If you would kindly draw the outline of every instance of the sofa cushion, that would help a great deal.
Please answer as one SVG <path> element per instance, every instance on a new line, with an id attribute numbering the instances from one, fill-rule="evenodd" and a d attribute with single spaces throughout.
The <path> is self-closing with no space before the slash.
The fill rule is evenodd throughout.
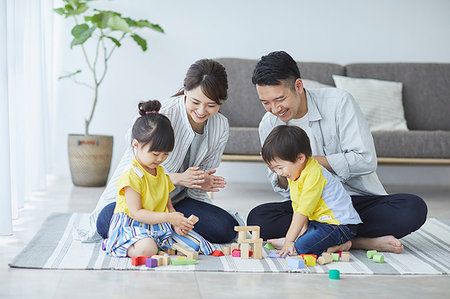
<path id="1" fill-rule="evenodd" d="M 423 131 L 417 130 L 415 131 L 378 131 L 372 132 L 373 137 L 378 158 L 379 157 L 390 157 L 413 158 L 446 158 L 450 157 L 450 131 Z"/>
<path id="2" fill-rule="evenodd" d="M 448 113 L 450 105 L 450 85 L 448 81 L 450 77 L 450 64 L 424 63 L 360 63 L 346 65 L 347 76 L 351 77 L 366 78 L 370 78 L 395 81 L 403 83 L 403 105 L 407 123 L 410 130 L 450 130 L 450 117 L 448 117 Z"/>
<path id="3" fill-rule="evenodd" d="M 259 138 L 258 127 L 230 127 L 230 132 L 229 139 L 225 148 L 224 153 L 227 154 L 253 155 L 259 155 L 261 148 Z"/>
<path id="4" fill-rule="evenodd" d="M 402 101 L 402 83 L 397 82 L 373 79 L 364 79 L 333 75 L 334 80 L 337 88 L 344 89 L 352 95 L 360 107 L 367 121 L 371 131 L 382 130 L 407 130 Z"/>
<path id="5" fill-rule="evenodd" d="M 216 60 L 223 64 L 227 72 L 229 85 L 228 94 L 228 98 L 221 107 L 220 112 L 227 117 L 229 121 L 230 127 L 258 127 L 260 121 L 266 111 L 260 101 L 257 94 L 256 89 L 251 80 L 253 72 L 257 62 L 257 59 L 220 58 Z M 298 62 L 298 64 L 302 78 L 314 80 L 324 84 L 333 85 L 332 74 L 340 75 L 344 75 L 344 67 L 336 64 L 324 63 Z"/>

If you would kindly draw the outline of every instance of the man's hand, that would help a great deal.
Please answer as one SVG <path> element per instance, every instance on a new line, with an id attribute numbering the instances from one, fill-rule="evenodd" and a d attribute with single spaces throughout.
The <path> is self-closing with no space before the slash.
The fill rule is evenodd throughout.
<path id="1" fill-rule="evenodd" d="M 217 171 L 214 169 L 210 170 L 206 170 L 204 173 L 204 183 L 200 184 L 200 188 L 197 189 L 199 189 L 206 192 L 217 192 L 221 189 L 218 188 L 224 188 L 226 184 L 226 182 L 224 178 L 223 177 L 212 175 Z"/>

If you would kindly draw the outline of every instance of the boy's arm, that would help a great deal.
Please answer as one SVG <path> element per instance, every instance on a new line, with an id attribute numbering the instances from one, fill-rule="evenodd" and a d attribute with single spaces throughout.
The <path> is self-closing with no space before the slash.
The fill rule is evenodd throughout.
<path id="1" fill-rule="evenodd" d="M 301 234 L 302 233 L 304 233 L 304 228 L 306 224 L 307 226 L 308 221 L 308 217 L 297 212 L 295 212 L 292 219 L 291 224 L 285 238 L 285 241 L 282 249 L 280 252 L 280 257 L 284 257 L 289 254 L 290 255 L 294 254 L 294 244 L 297 239 Z"/>

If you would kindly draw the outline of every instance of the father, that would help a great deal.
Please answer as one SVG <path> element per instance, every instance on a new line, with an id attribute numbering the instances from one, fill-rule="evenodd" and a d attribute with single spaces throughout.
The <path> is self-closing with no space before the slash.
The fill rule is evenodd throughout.
<path id="1" fill-rule="evenodd" d="M 373 140 L 367 124 L 361 111 L 350 94 L 337 88 L 304 89 L 297 64 L 290 55 L 283 51 L 277 51 L 262 57 L 257 64 L 253 74 L 252 81 L 255 85 L 262 104 L 267 111 L 259 125 L 261 145 L 273 128 L 282 124 L 295 125 L 305 130 L 310 138 L 313 156 L 320 164 L 338 177 L 352 198 L 353 204 L 363 222 L 358 228 L 358 237 L 352 240 L 352 248 L 369 249 L 401 253 L 404 248 L 399 239 L 420 228 L 426 220 L 427 206 L 420 197 L 410 194 L 387 194 L 379 180 L 376 173 L 377 161 Z M 267 239 L 284 237 L 288 229 L 293 215 L 287 182 L 284 177 L 280 177 L 269 170 L 269 177 L 275 191 L 286 197 L 287 201 L 262 204 L 250 212 L 247 221 L 248 225 L 260 225 L 262 238 Z"/>

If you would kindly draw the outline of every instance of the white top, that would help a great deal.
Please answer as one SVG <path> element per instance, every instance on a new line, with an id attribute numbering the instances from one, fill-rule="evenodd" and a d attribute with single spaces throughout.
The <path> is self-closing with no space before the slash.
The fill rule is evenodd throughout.
<path id="1" fill-rule="evenodd" d="M 310 129 L 315 140 L 311 145 L 313 155 L 326 156 L 327 160 L 346 190 L 351 195 L 383 195 L 387 194 L 376 174 L 377 162 L 376 154 L 372 136 L 362 112 L 351 95 L 346 91 L 334 88 L 321 88 L 319 89 L 305 89 L 306 94 Z M 259 126 L 260 140 L 262 144 L 272 129 L 276 126 L 286 124 L 268 111 L 262 119 Z M 278 185 L 278 179 L 277 174 L 268 170 L 268 176 L 275 191 L 280 193 L 284 198 L 289 199 L 289 189 L 281 189 Z"/>
<path id="2" fill-rule="evenodd" d="M 174 97 L 161 101 L 162 107 L 160 113 L 166 115 L 170 120 L 174 130 L 175 140 L 174 148 L 162 165 L 167 173 L 178 172 L 182 168 L 184 160 L 194 140 L 195 134 L 189 122 L 184 101 L 184 95 L 178 97 Z M 229 136 L 229 126 L 227 118 L 219 113 L 217 113 L 207 120 L 202 136 L 200 145 L 197 146 L 192 166 L 197 166 L 203 170 L 214 169 L 219 166 L 223 152 Z M 96 230 L 96 222 L 99 214 L 104 207 L 110 203 L 115 201 L 116 191 L 116 183 L 120 175 L 127 169 L 130 162 L 134 157 L 134 151 L 132 146 L 129 146 L 120 161 L 98 202 L 95 209 L 89 216 L 89 225 L 82 225 L 74 231 L 74 238 L 86 242 L 94 242 L 101 239 Z M 187 188 L 186 195 L 191 198 L 202 201 L 211 202 L 206 192 L 196 189 Z M 127 144 L 131 144 L 131 126 L 127 133 L 126 138 Z"/>

